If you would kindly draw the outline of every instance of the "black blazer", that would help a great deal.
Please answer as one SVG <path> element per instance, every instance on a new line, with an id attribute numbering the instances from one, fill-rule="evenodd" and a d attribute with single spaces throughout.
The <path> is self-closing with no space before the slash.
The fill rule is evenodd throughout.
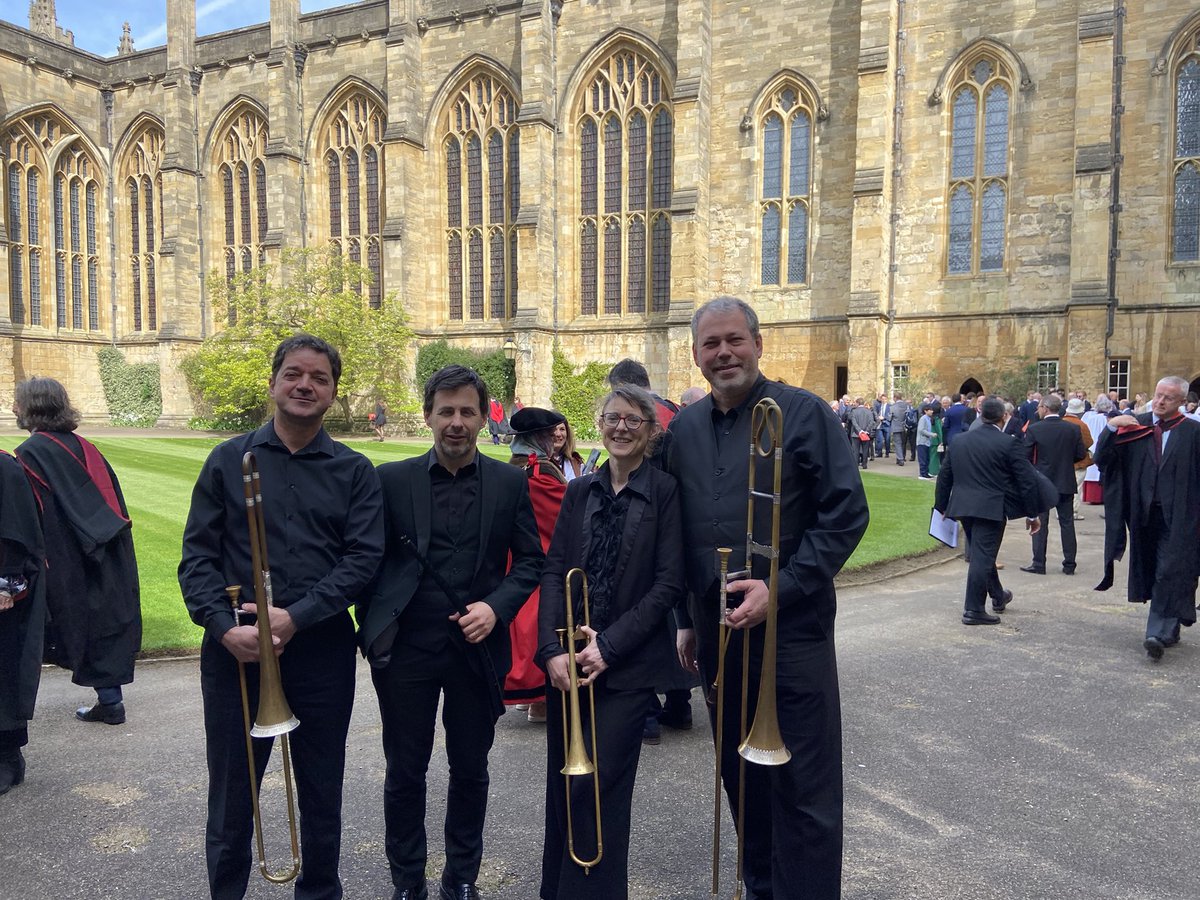
<path id="1" fill-rule="evenodd" d="M 684 594 L 684 564 L 680 499 L 675 479 L 646 461 L 639 467 L 624 490 L 632 492 L 620 546 L 612 602 L 612 620 L 602 632 L 601 651 L 609 667 L 600 679 L 614 690 L 654 688 L 677 662 L 667 616 Z M 554 629 L 566 627 L 564 575 L 574 567 L 585 568 L 591 539 L 591 519 L 600 499 L 591 485 L 608 477 L 607 464 L 599 472 L 578 478 L 568 485 L 549 550 L 542 579 L 539 612 L 539 663 L 544 669 L 548 659 L 563 652 Z M 581 591 L 577 582 L 572 587 L 575 606 L 581 606 Z"/>
<path id="2" fill-rule="evenodd" d="M 469 594 L 461 599 L 465 602 L 485 601 L 497 615 L 498 623 L 484 643 L 501 680 L 511 666 L 511 648 L 508 626 L 537 585 L 545 561 L 524 470 L 479 453 L 476 459 L 480 468 L 480 552 Z M 400 534 L 414 539 L 421 554 L 428 555 L 431 529 L 431 484 L 428 471 L 429 454 L 384 465 L 377 468 L 383 497 L 386 554 L 374 587 L 356 608 L 361 644 L 372 665 L 387 664 L 395 634 L 392 626 L 410 602 L 421 580 L 421 567 L 415 556 L 398 543 Z"/>
<path id="3" fill-rule="evenodd" d="M 1087 456 L 1087 449 L 1083 443 L 1081 433 L 1077 425 L 1058 416 L 1051 416 L 1029 424 L 1024 441 L 1029 457 L 1039 471 L 1053 483 L 1059 494 L 1074 495 L 1077 491 L 1074 463 Z"/>
<path id="4" fill-rule="evenodd" d="M 1044 510 L 1037 472 L 1024 453 L 1020 442 L 991 425 L 985 424 L 975 430 L 962 433 L 949 448 L 938 475 L 934 506 L 941 513 L 952 519 L 973 518 L 1000 521 L 1020 515 L 1037 516 Z"/>

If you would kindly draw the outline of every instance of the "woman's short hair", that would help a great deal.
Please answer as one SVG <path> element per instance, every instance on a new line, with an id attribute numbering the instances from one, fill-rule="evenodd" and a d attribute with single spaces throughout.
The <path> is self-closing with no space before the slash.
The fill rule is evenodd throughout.
<path id="1" fill-rule="evenodd" d="M 641 416 L 646 420 L 643 426 L 651 429 L 649 443 L 647 449 L 647 455 L 652 454 L 652 449 L 661 437 L 661 433 L 658 429 L 657 409 L 655 401 L 650 392 L 634 385 L 622 384 L 615 387 L 604 397 L 599 406 L 599 414 L 602 415 L 610 402 L 615 399 L 621 399 L 637 409 Z"/>
<path id="2" fill-rule="evenodd" d="M 29 431 L 73 432 L 78 426 L 79 415 L 71 406 L 67 392 L 63 385 L 55 379 L 44 377 L 35 377 L 17 384 L 15 391 L 15 402 L 18 426 Z"/>

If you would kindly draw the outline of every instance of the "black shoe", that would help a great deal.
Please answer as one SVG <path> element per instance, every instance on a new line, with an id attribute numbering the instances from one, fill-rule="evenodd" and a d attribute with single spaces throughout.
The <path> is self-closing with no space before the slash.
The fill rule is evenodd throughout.
<path id="1" fill-rule="evenodd" d="M 119 725 L 125 723 L 126 717 L 123 702 L 112 704 L 97 704 L 90 708 L 84 707 L 79 708 L 75 714 L 78 719 L 85 722 L 99 722 L 111 725 Z"/>
<path id="2" fill-rule="evenodd" d="M 1000 600 L 992 599 L 992 606 L 994 613 L 1003 613 L 1007 607 L 1013 600 L 1013 594 L 1011 590 L 1004 589 Z"/>
<path id="3" fill-rule="evenodd" d="M 10 789 L 22 783 L 25 775 L 26 764 L 19 748 L 0 758 L 0 795 L 7 793 Z"/>
<path id="4" fill-rule="evenodd" d="M 661 725 L 676 730 L 690 730 L 693 726 L 693 720 L 690 708 L 677 712 L 666 709 L 659 715 L 658 720 Z"/>
<path id="5" fill-rule="evenodd" d="M 480 895 L 474 883 L 460 883 L 448 886 L 444 880 L 440 884 L 439 894 L 440 893 L 441 900 L 480 900 Z"/>
<path id="6" fill-rule="evenodd" d="M 1144 640 L 1143 646 L 1149 657 L 1154 660 L 1160 660 L 1163 655 L 1165 646 L 1163 641 L 1156 637 L 1149 637 Z"/>
<path id="7" fill-rule="evenodd" d="M 417 887 L 397 888 L 393 894 L 392 900 L 428 900 L 427 883 L 423 880 Z"/>
<path id="8" fill-rule="evenodd" d="M 1046 570 L 1044 566 L 1041 567 L 1031 564 L 1032 565 L 1020 567 L 1020 571 L 1032 574 L 1044 575 L 1046 574 Z"/>
<path id="9" fill-rule="evenodd" d="M 1065 566 L 1061 569 L 1063 574 L 1069 576 L 1073 576 L 1076 570 L 1074 566 L 1070 567 Z"/>
<path id="10" fill-rule="evenodd" d="M 1000 616 L 991 615 L 983 611 L 969 611 L 963 613 L 962 618 L 963 625 L 986 625 L 999 624 L 1001 620 Z"/>
<path id="11" fill-rule="evenodd" d="M 657 745 L 661 743 L 661 725 L 657 716 L 648 716 L 645 721 L 642 740 L 643 744 L 653 745 Z"/>

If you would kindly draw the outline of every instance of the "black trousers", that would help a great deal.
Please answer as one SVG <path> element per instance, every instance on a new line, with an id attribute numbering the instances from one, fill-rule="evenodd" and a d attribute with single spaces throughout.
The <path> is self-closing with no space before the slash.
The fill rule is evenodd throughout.
<path id="1" fill-rule="evenodd" d="M 777 710 L 783 741 L 793 756 L 781 767 L 745 763 L 744 874 L 749 900 L 838 900 L 841 895 L 843 800 L 840 699 L 832 632 L 825 640 L 779 642 L 776 684 Z M 741 657 L 744 632 L 735 632 L 730 641 L 725 670 L 721 774 L 731 814 L 736 824 L 738 810 L 741 676 Z M 757 708 L 764 626 L 752 629 L 747 721 L 752 724 Z M 705 685 L 714 684 L 717 669 L 715 647 L 701 648 L 700 661 Z M 709 704 L 710 722 L 716 735 L 715 706 Z M 729 872 L 723 884 L 731 890 L 733 873 Z"/>
<path id="2" fill-rule="evenodd" d="M 963 516 L 960 520 L 969 544 L 969 559 L 964 608 L 964 612 L 985 612 L 986 599 L 989 595 L 996 600 L 1003 598 L 1003 589 L 996 567 L 996 561 L 1007 522 Z"/>
<path id="3" fill-rule="evenodd" d="M 488 755 L 494 739 L 495 722 L 486 685 L 467 661 L 465 647 L 451 640 L 439 654 L 426 654 L 398 644 L 388 666 L 371 672 L 380 707 L 386 768 L 384 789 L 385 847 L 394 886 L 413 887 L 424 879 L 428 852 L 425 822 L 427 801 L 426 775 L 433 747 L 439 698 L 444 696 L 441 713 L 450 772 L 445 820 L 445 877 L 452 883 L 475 883 L 480 868 L 489 784 Z"/>
<path id="4" fill-rule="evenodd" d="M 294 889 L 297 900 L 337 900 L 343 896 L 339 875 L 342 793 L 347 735 L 354 698 L 356 655 L 353 627 L 348 612 L 294 635 L 279 659 L 283 692 L 301 725 L 289 735 L 300 822 L 302 870 Z M 210 892 L 213 900 L 239 900 L 245 895 L 251 866 L 252 817 L 242 709 L 236 661 L 218 642 L 205 638 L 201 651 L 201 671 L 209 783 L 206 847 Z M 260 785 L 275 739 L 254 739 L 254 757 Z M 259 666 L 246 665 L 251 712 L 258 708 Z"/>
<path id="5" fill-rule="evenodd" d="M 1060 494 L 1056 508 L 1063 551 L 1063 570 L 1072 571 L 1076 568 L 1077 540 L 1074 521 L 1074 494 Z M 1042 568 L 1046 567 L 1048 536 L 1049 510 L 1040 515 L 1041 526 L 1038 532 L 1032 536 L 1033 565 Z"/>
<path id="6" fill-rule="evenodd" d="M 628 863 L 632 800 L 648 704 L 653 695 L 652 688 L 616 692 L 599 683 L 594 688 L 598 761 L 594 759 L 600 784 L 603 851 L 600 862 L 587 873 L 570 858 L 567 836 L 566 781 L 561 772 L 565 759 L 563 736 L 563 693 L 547 686 L 547 765 L 545 831 L 540 896 L 543 900 L 625 900 L 628 896 Z M 592 776 L 571 777 L 571 813 L 575 855 L 584 860 L 593 859 L 596 851 L 595 798 Z M 581 708 L 582 734 L 587 755 L 592 756 L 591 721 L 586 700 Z M 586 688 L 581 697 L 589 697 Z"/>

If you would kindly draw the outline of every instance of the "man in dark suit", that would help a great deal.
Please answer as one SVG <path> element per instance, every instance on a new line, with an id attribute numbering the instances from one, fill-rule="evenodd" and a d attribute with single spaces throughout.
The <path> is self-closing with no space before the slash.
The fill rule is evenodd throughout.
<path id="1" fill-rule="evenodd" d="M 387 552 L 377 585 L 367 602 L 359 604 L 360 639 L 370 664 L 380 707 L 386 760 L 385 799 L 386 852 L 395 889 L 392 900 L 425 900 L 427 847 L 425 828 L 426 772 L 432 751 L 439 698 L 443 697 L 443 720 L 450 771 L 445 829 L 446 859 L 439 889 L 442 900 L 476 900 L 489 781 L 487 762 L 498 714 L 492 702 L 511 664 L 509 625 L 539 582 L 544 557 L 524 470 L 477 453 L 477 438 L 486 421 L 488 390 L 475 371 L 451 364 L 431 376 L 424 389 L 424 419 L 433 431 L 434 445 L 427 454 L 378 468 L 384 503 Z M 466 616 L 454 611 L 465 604 Z"/>
<path id="2" fill-rule="evenodd" d="M 1062 399 L 1058 394 L 1046 394 L 1039 407 L 1040 420 L 1032 422 L 1027 429 L 1024 442 L 1028 456 L 1035 466 L 1057 489 L 1058 495 L 1055 507 L 1058 516 L 1063 552 L 1062 572 L 1068 576 L 1075 573 L 1077 544 L 1074 522 L 1074 498 L 1077 488 L 1074 465 L 1088 454 L 1078 427 L 1062 418 Z M 1030 565 L 1021 567 L 1024 572 L 1044 575 L 1046 571 L 1049 509 L 1040 515 L 1041 526 L 1032 536 L 1033 560 Z"/>
<path id="3" fill-rule="evenodd" d="M 1180 410 L 1189 389 L 1187 380 L 1172 376 L 1158 381 L 1150 412 L 1137 416 L 1119 415 L 1111 419 L 1099 438 L 1094 460 L 1103 475 L 1106 532 L 1105 547 L 1105 576 L 1097 590 L 1107 590 L 1113 582 L 1113 565 L 1124 553 L 1128 528 L 1129 563 L 1128 601 L 1150 603 L 1143 647 L 1152 659 L 1161 659 L 1165 647 L 1178 643 L 1180 625 L 1192 625 L 1196 618 L 1195 597 L 1200 566 L 1197 544 L 1200 537 L 1200 424 L 1187 418 Z"/>
<path id="4" fill-rule="evenodd" d="M 1004 401 L 991 395 L 983 402 L 980 413 L 983 423 L 978 429 L 961 435 L 947 454 L 938 475 L 934 506 L 942 515 L 962 522 L 971 550 L 962 622 L 966 625 L 998 624 L 1000 617 L 986 613 L 985 602 L 990 594 L 995 613 L 1002 613 L 1012 599 L 1012 592 L 1002 587 L 995 563 L 1010 513 L 1025 514 L 1028 528 L 1032 534 L 1041 528 L 1037 473 L 1024 454 L 1020 442 L 999 430 L 1004 416 Z"/>
<path id="5" fill-rule="evenodd" d="M 962 394 L 954 393 L 951 398 L 951 403 L 942 413 L 943 442 L 948 450 L 954 440 L 958 435 L 966 430 L 966 407 L 962 401 Z"/>
<path id="6" fill-rule="evenodd" d="M 753 721 L 763 660 L 764 628 L 769 596 L 769 564 L 760 557 L 745 561 L 750 435 L 753 409 L 766 397 L 781 407 L 783 454 L 779 545 L 776 696 L 783 741 L 793 756 L 784 766 L 745 765 L 744 879 L 752 900 L 835 900 L 840 897 L 843 811 L 840 702 L 834 642 L 836 599 L 833 579 L 858 544 L 870 518 L 864 491 L 839 421 L 826 403 L 807 391 L 765 379 L 758 368 L 764 345 L 754 309 L 738 298 L 719 297 L 700 307 L 692 317 L 693 358 L 713 389 L 707 398 L 682 410 L 672 423 L 666 469 L 680 481 L 691 621 L 680 616 L 679 660 L 712 685 L 718 668 L 719 573 L 715 547 L 734 547 L 728 570 L 751 569 L 728 584 L 729 599 L 738 604 L 726 618 L 733 630 L 725 665 L 721 775 L 734 815 L 738 807 L 740 716 Z M 760 541 L 768 540 L 771 503 L 755 505 L 755 533 Z M 749 653 L 750 686 L 745 711 L 741 709 L 742 652 Z M 770 483 L 774 461 L 756 462 L 757 489 Z"/>

